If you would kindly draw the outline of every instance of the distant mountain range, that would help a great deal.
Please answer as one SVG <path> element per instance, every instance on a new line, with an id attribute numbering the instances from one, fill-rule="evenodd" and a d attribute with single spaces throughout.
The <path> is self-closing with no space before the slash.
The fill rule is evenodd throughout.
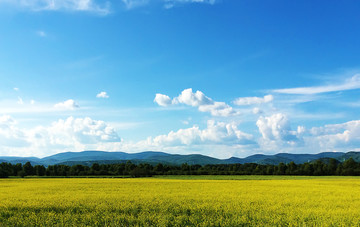
<path id="1" fill-rule="evenodd" d="M 149 151 L 137 153 L 114 152 L 96 151 L 85 151 L 81 152 L 65 152 L 42 158 L 30 157 L 18 157 L 0 156 L 0 162 L 7 162 L 12 164 L 29 162 L 33 165 L 43 165 L 45 166 L 58 164 L 73 165 L 79 164 L 91 166 L 94 163 L 104 164 L 123 163 L 129 161 L 129 160 L 136 164 L 143 163 L 155 164 L 159 163 L 175 165 L 179 165 L 186 163 L 190 165 L 197 164 L 203 165 L 210 164 L 242 164 L 246 163 L 269 164 L 277 165 L 282 162 L 284 163 L 288 163 L 292 161 L 298 164 L 320 160 L 326 160 L 333 158 L 341 162 L 351 158 L 360 163 L 360 152 L 351 151 L 346 153 L 338 152 L 327 152 L 316 154 L 299 154 L 281 153 L 273 155 L 268 155 L 258 154 L 249 156 L 245 158 L 238 158 L 234 157 L 227 159 L 219 159 L 199 154 L 183 155 L 160 152 Z"/>

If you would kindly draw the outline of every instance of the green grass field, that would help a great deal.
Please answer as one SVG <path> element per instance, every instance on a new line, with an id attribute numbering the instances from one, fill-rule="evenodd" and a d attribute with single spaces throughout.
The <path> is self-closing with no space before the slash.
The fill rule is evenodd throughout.
<path id="1" fill-rule="evenodd" d="M 241 225 L 252 226 L 360 226 L 360 178 L 354 177 L 328 177 L 226 176 L 168 176 L 166 177 L 134 179 L 128 178 L 55 178 L 0 179 L 0 226 L 133 226 L 237 226 Z"/>

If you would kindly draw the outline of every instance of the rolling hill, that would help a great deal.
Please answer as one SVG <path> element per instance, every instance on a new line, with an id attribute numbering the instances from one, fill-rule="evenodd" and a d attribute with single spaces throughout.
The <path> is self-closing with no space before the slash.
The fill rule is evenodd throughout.
<path id="1" fill-rule="evenodd" d="M 232 157 L 228 159 L 220 159 L 198 154 L 183 155 L 177 154 L 170 154 L 162 152 L 147 151 L 138 153 L 112 152 L 99 151 L 85 151 L 81 152 L 68 152 L 60 153 L 43 158 L 29 157 L 16 157 L 0 156 L 0 162 L 8 162 L 14 164 L 19 163 L 23 164 L 30 161 L 32 165 L 46 165 L 44 166 L 59 164 L 73 165 L 77 164 L 90 165 L 94 163 L 106 164 L 117 163 L 123 163 L 130 160 L 135 163 L 144 163 L 155 164 L 159 163 L 175 165 L 180 165 L 184 163 L 192 165 L 197 164 L 201 165 L 212 164 L 237 164 L 252 163 L 277 165 L 282 162 L 284 163 L 288 163 L 292 161 L 298 164 L 307 162 L 311 162 L 318 159 L 323 160 L 334 158 L 341 162 L 342 162 L 352 157 L 356 161 L 360 162 L 360 152 L 351 151 L 346 153 L 338 152 L 327 152 L 316 154 L 300 154 L 280 153 L 273 155 L 256 154 L 243 158 Z"/>

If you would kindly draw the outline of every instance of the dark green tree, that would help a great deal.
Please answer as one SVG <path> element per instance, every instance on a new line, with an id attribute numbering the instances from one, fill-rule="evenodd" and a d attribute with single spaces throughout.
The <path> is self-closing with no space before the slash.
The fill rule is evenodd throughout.
<path id="1" fill-rule="evenodd" d="M 26 162 L 23 166 L 23 170 L 26 177 L 27 176 L 35 175 L 35 171 L 33 166 L 32 166 L 30 162 Z"/>

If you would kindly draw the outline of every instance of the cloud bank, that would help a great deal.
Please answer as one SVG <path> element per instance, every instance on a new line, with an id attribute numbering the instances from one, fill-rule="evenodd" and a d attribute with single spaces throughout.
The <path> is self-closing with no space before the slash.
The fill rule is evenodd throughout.
<path id="1" fill-rule="evenodd" d="M 176 132 L 172 131 L 165 135 L 159 135 L 152 139 L 150 137 L 149 141 L 151 145 L 162 146 L 179 146 L 183 145 L 206 144 L 246 144 L 253 143 L 253 136 L 244 132 L 240 131 L 235 123 L 216 122 L 210 119 L 207 123 L 207 128 L 201 130 L 198 126 L 194 126 L 190 128 L 184 129 L 180 129 Z"/>
<path id="2" fill-rule="evenodd" d="M 80 151 L 88 149 L 96 149 L 103 144 L 110 143 L 117 143 L 121 142 L 121 139 L 114 129 L 104 121 L 94 120 L 88 117 L 84 118 L 78 118 L 70 117 L 53 122 L 50 126 L 39 126 L 29 129 L 19 128 L 17 122 L 10 116 L 4 115 L 0 117 L 0 148 L 4 155 L 34 156 L 44 156 L 67 151 Z"/>
<path id="3" fill-rule="evenodd" d="M 349 147 L 360 148 L 360 120 L 355 120 L 339 124 L 332 124 L 326 125 L 322 127 L 313 127 L 310 131 L 312 136 L 318 138 L 320 148 L 324 150 L 338 149 L 344 147 Z"/>

